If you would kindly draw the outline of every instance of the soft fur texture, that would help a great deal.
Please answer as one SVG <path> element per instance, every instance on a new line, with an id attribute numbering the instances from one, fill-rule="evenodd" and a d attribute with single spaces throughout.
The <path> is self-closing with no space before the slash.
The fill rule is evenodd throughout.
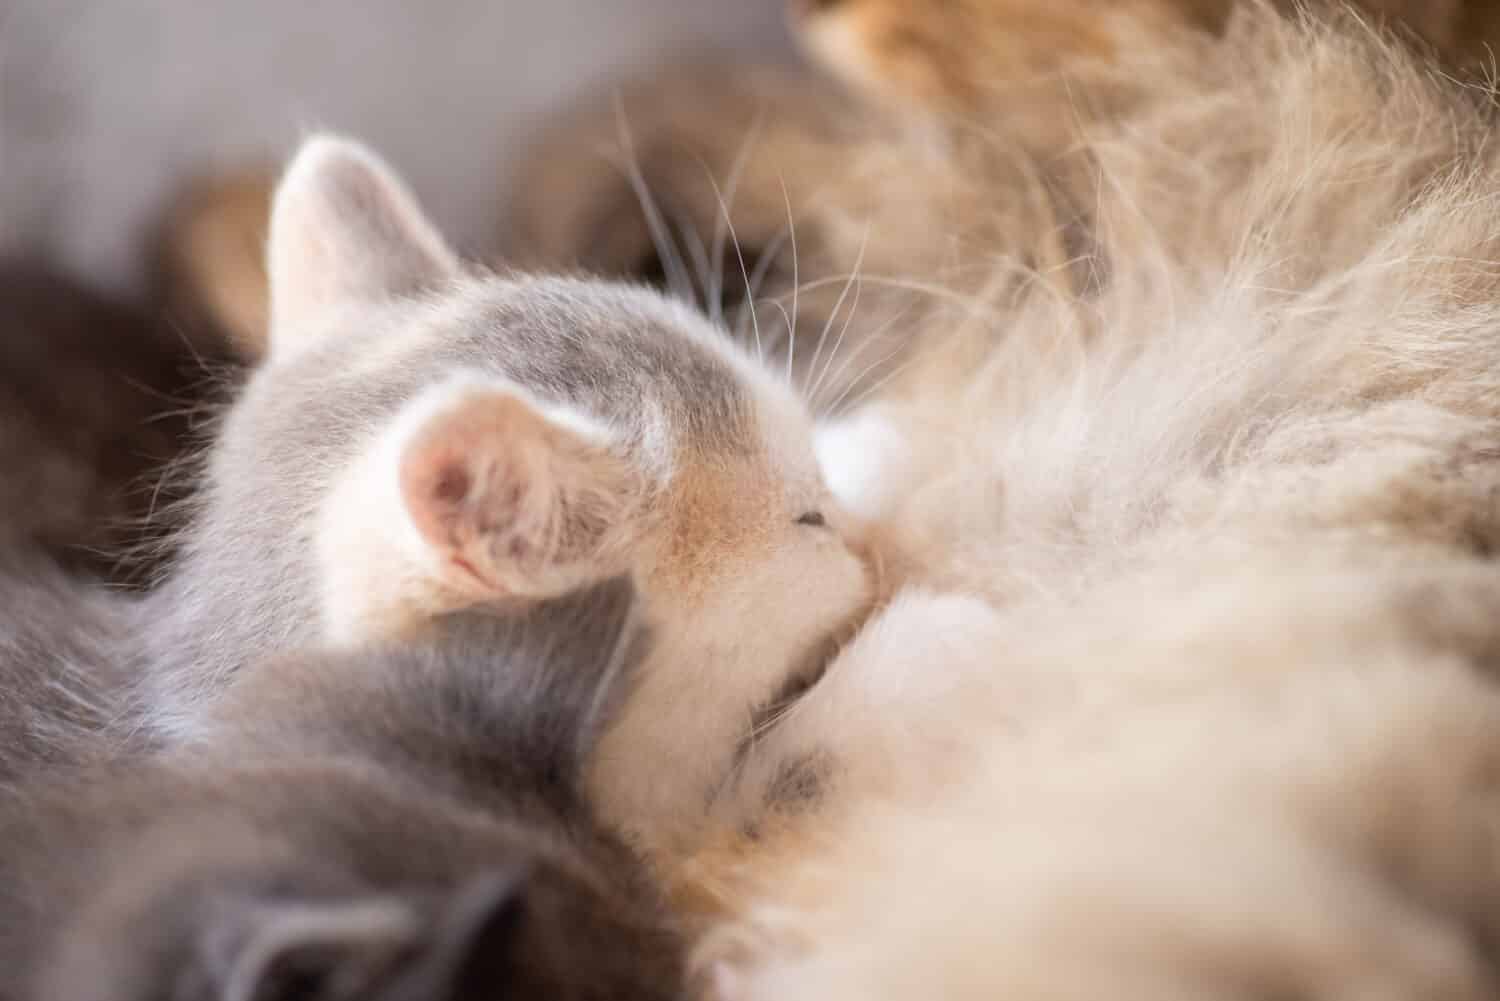
<path id="1" fill-rule="evenodd" d="M 726 318 L 734 333 L 792 368 L 819 412 L 840 411 L 900 365 L 910 338 L 937 300 L 905 294 L 915 288 L 999 296 L 1016 285 L 1048 280 L 1070 295 L 1088 291 L 1098 277 L 1082 266 L 1090 252 L 1088 229 L 1078 222 L 1094 197 L 1086 183 L 1058 184 L 1052 160 L 1073 147 L 1079 126 L 1160 99 L 1160 89 L 1133 81 L 1120 67 L 1156 58 L 1178 39 L 1222 33 L 1233 4 L 1227 0 L 963 0 L 933 4 L 900 0 L 843 0 L 787 5 L 809 51 L 870 108 L 818 74 L 704 65 L 675 68 L 596 96 L 546 133 L 524 162 L 506 254 L 539 265 L 650 279 Z M 1492 5 L 1374 0 L 1359 6 L 1362 15 L 1444 45 L 1459 37 L 1481 55 Z"/>
<path id="2" fill-rule="evenodd" d="M 339 757 L 344 738 L 309 695 L 326 676 L 360 687 L 371 645 L 434 643 L 441 662 L 464 623 L 497 630 L 516 609 L 545 635 L 569 626 L 536 604 L 597 574 L 630 573 L 659 632 L 609 719 L 587 789 L 667 867 L 686 850 L 676 898 L 709 930 L 699 954 L 704 986 L 722 998 L 1239 999 L 1264 996 L 1486 998 L 1496 995 L 1496 800 L 1500 454 L 1494 196 L 1500 181 L 1485 104 L 1351 19 L 1294 25 L 1255 5 L 1214 34 L 1173 32 L 1121 49 L 1068 96 L 1080 112 L 1059 132 L 1012 143 L 1006 117 L 989 109 L 877 125 L 842 149 L 840 186 L 808 208 L 829 274 L 854 274 L 874 246 L 905 270 L 861 279 L 890 293 L 874 326 L 851 306 L 847 336 L 860 344 L 892 324 L 908 354 L 870 405 L 824 433 L 819 452 L 833 482 L 871 523 L 870 545 L 896 595 L 826 670 L 809 641 L 832 633 L 869 595 L 848 554 L 805 559 L 788 528 L 819 530 L 805 418 L 697 318 L 644 292 L 568 280 L 468 275 L 379 160 L 343 144 L 318 141 L 290 173 L 272 231 L 270 359 L 228 419 L 184 570 L 148 612 L 161 729 Z M 377 728 L 361 755 L 415 755 L 423 794 L 466 773 Z M 260 659 L 299 644 L 356 646 L 325 661 Z"/>
<path id="3" fill-rule="evenodd" d="M 1374 589 L 1364 566 L 1343 574 L 1288 566 L 1291 556 L 1238 577 L 1220 571 L 1177 587 L 1160 580 L 1134 583 L 1139 590 L 1039 624 L 1020 615 L 955 622 L 923 609 L 891 626 L 920 632 L 955 623 L 965 632 L 914 651 L 909 640 L 886 654 L 929 653 L 927 675 L 972 669 L 968 676 L 913 678 L 909 670 L 856 686 L 839 733 L 851 748 L 892 748 L 873 762 L 858 754 L 864 801 L 833 823 L 792 821 L 799 833 L 772 833 L 749 866 L 761 888 L 746 920 L 710 939 L 706 951 L 726 997 L 951 998 L 1251 998 L 1279 996 L 1479 999 L 1495 996 L 1493 863 L 1495 735 L 1500 699 L 1474 666 L 1494 663 L 1496 582 L 1488 568 L 1419 569 Z M 882 763 L 914 769 L 920 756 L 929 774 L 869 784 Z M 882 723 L 854 737 L 850 716 L 908 714 L 903 724 Z M 1140 622 L 1169 611 L 1173 621 L 1144 631 Z M 977 657 L 976 641 L 1006 654 Z"/>
<path id="4" fill-rule="evenodd" d="M 683 901 L 732 913 L 702 953 L 707 980 L 723 997 L 1236 998 L 1276 995 L 1484 998 L 1494 996 L 1496 712 L 1500 452 L 1494 195 L 1500 186 L 1485 95 L 1463 90 L 1351 18 L 1291 23 L 1251 4 L 1218 40 L 1206 34 L 1134 52 L 1114 69 L 1136 96 L 1114 111 L 1079 119 L 1075 148 L 1049 160 L 1018 190 L 1003 127 L 940 126 L 942 157 L 967 165 L 969 188 L 901 187 L 971 217 L 1047 189 L 1056 226 L 1009 233 L 1003 250 L 1072 227 L 1086 249 L 1062 277 L 948 286 L 950 308 L 917 327 L 918 353 L 869 412 L 824 444 L 835 482 L 866 482 L 888 572 L 910 583 L 797 706 L 749 748 L 720 801 L 725 838 L 686 870 Z M 888 459 L 868 469 L 867 442 Z"/>
<path id="5" fill-rule="evenodd" d="M 5 614 L 0 626 L 0 725 L 5 754 L 0 759 L 0 789 L 36 770 L 59 766 L 68 767 L 108 757 L 110 743 L 101 737 L 116 724 L 127 705 L 130 679 L 128 619 L 120 605 L 99 583 L 77 579 L 62 571 L 50 557 L 29 544 L 12 541 L 0 547 L 0 606 Z"/>
<path id="6" fill-rule="evenodd" d="M 0 868 L 6 888 L 0 910 L 1 995 L 16 1001 L 158 1001 L 163 998 L 408 1001 L 474 1001 L 503 996 L 660 1001 L 680 995 L 682 943 L 637 858 L 601 823 L 583 795 L 583 768 L 599 730 L 651 643 L 628 583 L 616 581 L 558 603 L 541 629 L 476 615 L 451 623 L 442 642 L 415 642 L 346 654 L 299 653 L 245 675 L 216 708 L 220 735 L 214 746 L 106 761 L 84 757 L 82 770 L 59 771 L 55 760 L 33 762 L 0 799 Z M 51 658 L 0 646 L 0 669 L 32 714 L 78 729 L 88 698 L 61 699 L 63 638 L 83 629 L 80 602 L 51 591 L 59 607 L 40 610 L 35 629 L 54 638 Z M 9 769 L 20 767 L 32 741 L 0 707 Z"/>
<path id="7" fill-rule="evenodd" d="M 1136 58 L 1159 37 L 1184 30 L 1218 33 L 1241 0 L 950 0 L 936 5 L 917 0 L 818 0 L 791 4 L 806 44 L 833 70 L 861 91 L 893 107 L 951 114 L 994 113 L 1000 95 L 1006 115 L 1024 125 L 1010 130 L 1015 137 L 1049 140 L 1067 135 L 1068 119 L 1051 114 L 1059 99 L 1100 70 Z M 1457 63 L 1482 52 L 1485 39 L 1493 37 L 1493 6 L 1482 0 L 1349 0 L 1362 16 L 1396 28 L 1407 38 L 1423 42 Z M 1331 6 L 1321 0 L 1273 0 L 1279 10 L 1291 14 L 1308 7 Z"/>
<path id="8" fill-rule="evenodd" d="M 806 410 L 783 380 L 727 341 L 701 316 L 648 290 L 573 279 L 484 273 L 463 267 L 389 168 L 356 144 L 323 136 L 310 141 L 288 169 L 272 210 L 267 267 L 271 286 L 269 355 L 227 414 L 207 463 L 203 495 L 174 572 L 141 608 L 143 701 L 153 729 L 172 738 L 212 738 L 212 707 L 229 681 L 277 652 L 308 646 L 350 648 L 385 639 L 443 634 L 449 615 L 472 610 L 524 620 L 541 601 L 620 573 L 636 581 L 662 636 L 600 743 L 590 782 L 607 815 L 656 853 L 691 832 L 757 711 L 825 662 L 828 640 L 866 608 L 871 576 L 819 474 Z"/>

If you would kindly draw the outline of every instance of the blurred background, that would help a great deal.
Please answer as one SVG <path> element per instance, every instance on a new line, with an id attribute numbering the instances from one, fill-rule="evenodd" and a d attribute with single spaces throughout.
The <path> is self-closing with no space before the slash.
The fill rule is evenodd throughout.
<path id="1" fill-rule="evenodd" d="M 301 133 L 316 126 L 350 132 L 373 144 L 403 172 L 449 235 L 467 250 L 483 253 L 501 233 L 510 166 L 548 116 L 602 83 L 670 60 L 720 50 L 739 56 L 779 60 L 790 52 L 780 0 L 0 0 L 0 256 L 41 258 L 93 286 L 130 294 L 146 279 L 143 245 L 166 200 L 189 177 L 215 168 L 283 157 Z"/>

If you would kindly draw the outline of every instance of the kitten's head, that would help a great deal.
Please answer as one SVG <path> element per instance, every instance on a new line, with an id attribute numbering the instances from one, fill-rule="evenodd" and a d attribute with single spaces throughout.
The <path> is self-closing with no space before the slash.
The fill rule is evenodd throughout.
<path id="1" fill-rule="evenodd" d="M 371 154 L 346 141 L 319 137 L 296 157 L 276 195 L 270 232 L 271 328 L 268 357 L 229 416 L 214 458 L 207 545 L 239 549 L 242 574 L 264 573 L 268 591 L 299 573 L 308 580 L 322 638 L 344 645 L 441 628 L 447 614 L 479 608 L 521 616 L 542 601 L 621 573 L 634 579 L 664 640 L 662 658 L 627 701 L 624 717 L 671 727 L 670 716 L 686 712 L 703 738 L 730 746 L 756 706 L 769 699 L 869 600 L 867 570 L 819 474 L 807 410 L 781 379 L 755 364 L 697 313 L 645 289 L 568 278 L 478 274 L 462 266 L 394 175 Z M 301 600 L 290 594 L 264 612 Z"/>

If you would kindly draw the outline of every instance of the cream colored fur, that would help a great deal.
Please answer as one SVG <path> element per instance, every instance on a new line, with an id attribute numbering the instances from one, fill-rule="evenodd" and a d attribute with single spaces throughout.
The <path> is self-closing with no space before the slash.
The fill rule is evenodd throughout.
<path id="1" fill-rule="evenodd" d="M 1261 576 L 1180 590 L 1157 586 L 1151 599 L 1092 604 L 1087 621 L 1054 622 L 1050 634 L 1017 626 L 991 636 L 1005 645 L 988 702 L 967 685 L 962 713 L 950 699 L 944 724 L 984 729 L 988 736 L 957 782 L 869 801 L 797 845 L 748 922 L 709 945 L 721 960 L 744 962 L 741 998 L 1225 998 L 1274 997 L 1492 998 L 1494 975 L 1472 943 L 1494 931 L 1495 736 L 1500 700 L 1460 654 L 1370 623 L 1413 611 L 1374 595 L 1363 577 L 1292 573 L 1270 595 Z M 1490 573 L 1417 574 L 1406 599 L 1428 586 L 1468 606 L 1471 628 L 1491 612 L 1498 594 Z M 1168 599 L 1181 625 L 1154 633 L 1140 627 L 1141 616 Z"/>
<path id="2" fill-rule="evenodd" d="M 1226 999 L 1273 997 L 1485 999 L 1500 990 L 1491 944 L 1500 910 L 1500 806 L 1493 777 L 1500 758 L 1500 701 L 1491 672 L 1500 653 L 1500 246 L 1500 175 L 1484 95 L 1463 91 L 1351 20 L 1293 26 L 1250 4 L 1221 40 L 1187 37 L 1124 61 L 1116 70 L 1143 98 L 1125 111 L 1078 122 L 1077 146 L 1041 171 L 1088 232 L 1089 252 L 1066 268 L 1093 281 L 964 282 L 932 290 L 950 302 L 913 329 L 918 354 L 873 409 L 823 443 L 822 456 L 875 520 L 889 571 L 909 585 L 833 665 L 827 679 L 758 742 L 716 804 L 725 834 L 684 871 L 684 899 L 727 913 L 701 950 L 704 980 L 722 998 Z M 945 149 L 993 184 L 998 204 L 1020 201 L 1000 121 L 948 137 Z M 953 211 L 985 182 L 959 189 L 903 188 Z M 810 769 L 813 795 L 788 799 L 780 786 L 792 767 Z M 1008 234 L 1000 250 L 1023 245 L 1044 229 Z M 891 465 L 866 462 L 872 440 Z"/>

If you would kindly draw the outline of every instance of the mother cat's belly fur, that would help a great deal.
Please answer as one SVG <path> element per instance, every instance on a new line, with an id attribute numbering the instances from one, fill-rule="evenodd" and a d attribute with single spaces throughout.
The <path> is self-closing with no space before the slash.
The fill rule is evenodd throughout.
<path id="1" fill-rule="evenodd" d="M 1162 101 L 1085 133 L 1081 172 L 1055 175 L 1079 186 L 1103 283 L 1089 299 L 1058 295 L 1043 280 L 978 305 L 982 364 L 948 365 L 945 336 L 889 390 L 844 470 L 911 589 L 854 643 L 798 708 L 759 741 L 719 803 L 722 834 L 684 868 L 681 900 L 709 916 L 702 968 L 721 997 L 1231 998 L 1276 993 L 1491 998 L 1498 974 L 1480 946 L 1494 935 L 1494 767 L 1500 752 L 1500 703 L 1490 675 L 1500 649 L 1500 577 L 1491 561 L 1500 537 L 1500 424 L 1493 193 L 1500 185 L 1486 117 L 1404 54 L 1348 23 L 1303 29 L 1254 14 L 1171 58 L 1129 68 Z M 872 455 L 895 459 L 884 482 Z"/>

